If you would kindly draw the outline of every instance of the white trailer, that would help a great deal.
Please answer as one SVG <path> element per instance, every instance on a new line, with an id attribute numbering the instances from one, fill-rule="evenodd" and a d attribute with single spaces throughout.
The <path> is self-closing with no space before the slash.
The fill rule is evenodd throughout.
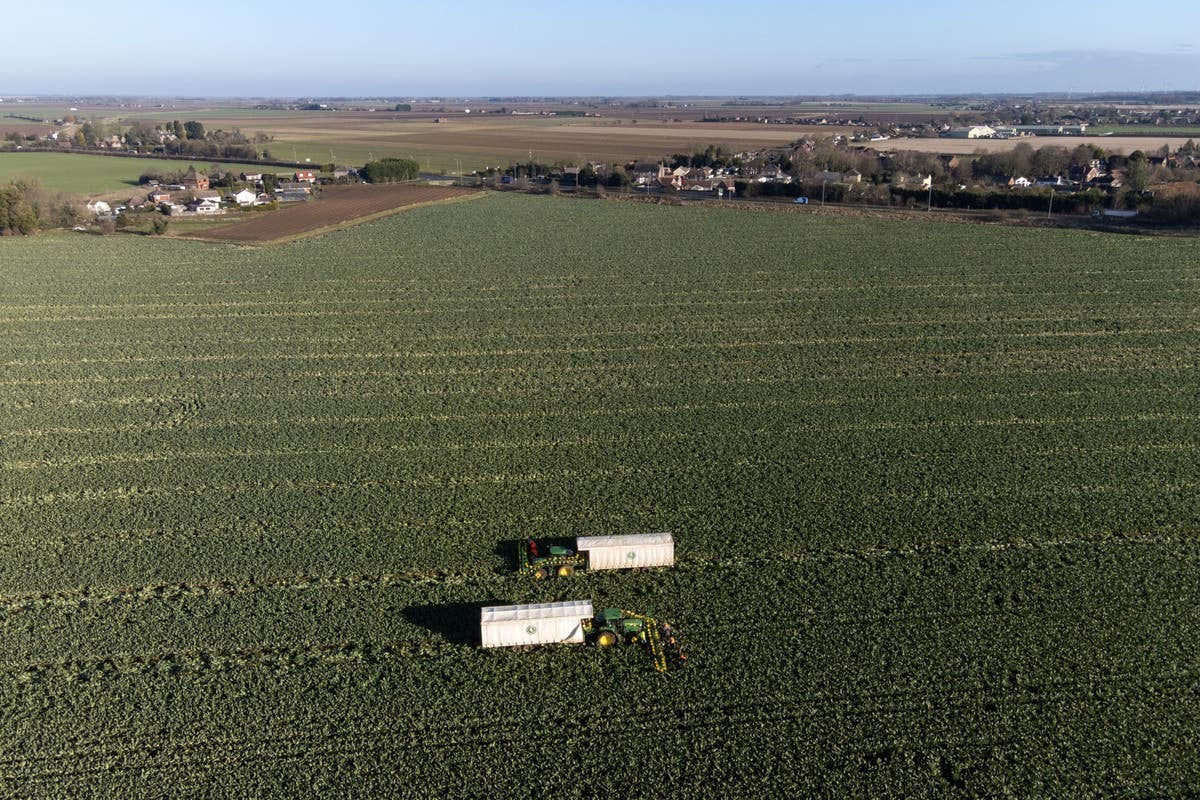
<path id="1" fill-rule="evenodd" d="M 576 541 L 577 552 L 586 556 L 587 569 L 596 570 L 670 566 L 674 564 L 674 548 L 672 535 L 668 533 L 648 533 L 642 534 L 578 537 Z"/>
<path id="2" fill-rule="evenodd" d="M 591 600 L 488 607 L 481 609 L 481 642 L 483 647 L 504 647 L 556 643 L 581 643 L 585 642 L 584 622 L 593 619 L 593 608 Z"/>

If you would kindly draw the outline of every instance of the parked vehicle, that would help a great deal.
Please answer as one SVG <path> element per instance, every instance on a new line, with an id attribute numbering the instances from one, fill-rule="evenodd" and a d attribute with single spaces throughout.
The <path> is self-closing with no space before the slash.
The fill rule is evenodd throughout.
<path id="1" fill-rule="evenodd" d="M 591 644 L 602 649 L 621 644 L 636 644 L 646 647 L 658 672 L 666 672 L 671 665 L 682 666 L 686 659 L 675 631 L 669 624 L 660 622 L 647 615 L 615 608 L 607 608 L 595 614 L 591 600 L 485 607 L 481 609 L 480 626 L 480 642 L 483 647 L 525 647 L 542 644 Z"/>
<path id="2" fill-rule="evenodd" d="M 574 540 L 557 541 L 528 538 L 522 544 L 518 553 L 519 574 L 529 575 L 539 580 L 552 576 L 569 577 L 577 570 L 604 570 L 670 566 L 674 565 L 674 545 L 671 533 L 648 533 L 627 535 L 578 537 Z"/>

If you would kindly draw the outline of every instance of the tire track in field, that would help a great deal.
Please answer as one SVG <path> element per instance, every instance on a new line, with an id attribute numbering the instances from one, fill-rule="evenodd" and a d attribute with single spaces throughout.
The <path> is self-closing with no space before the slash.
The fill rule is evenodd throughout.
<path id="1" fill-rule="evenodd" d="M 649 323 L 627 323 L 624 328 L 570 333 L 560 332 L 523 332 L 506 334 L 508 338 L 551 339 L 594 338 L 599 336 L 644 333 L 674 334 L 681 331 L 718 332 L 749 330 L 774 330 L 783 326 L 812 325 L 831 322 L 823 319 L 794 319 L 786 317 L 762 318 L 747 318 L 741 323 L 731 323 L 724 314 L 709 315 L 689 315 L 688 322 L 717 321 L 725 324 L 672 325 L 651 327 Z M 238 345 L 277 343 L 345 344 L 365 341 L 394 342 L 399 331 L 431 341 L 473 341 L 486 336 L 495 336 L 491 331 L 473 331 L 451 334 L 426 334 L 425 328 L 411 328 L 393 323 L 384 328 L 367 329 L 359 328 L 354 336 L 340 337 L 301 337 L 297 336 L 247 337 L 239 331 L 224 331 L 218 328 L 206 332 L 234 336 Z M 866 317 L 840 316 L 835 321 L 840 328 L 867 327 L 1001 326 L 1040 323 L 1071 323 L 1081 325 L 1105 324 L 1105 320 L 1095 318 L 1094 314 L 1082 313 L 1070 316 L 1010 317 L 992 319 L 977 317 L 948 317 L 901 320 Z M 1123 324 L 1155 322 L 1194 322 L 1195 315 L 1149 315 L 1139 310 L 1130 315 L 1123 315 L 1119 322 Z M 164 344 L 178 343 L 190 347 L 195 346 L 197 339 L 193 337 L 176 340 L 165 338 L 108 340 L 107 346 L 145 345 L 158 347 Z M 80 341 L 45 342 L 39 339 L 38 347 L 78 347 Z M 92 336 L 86 344 L 97 340 Z"/>
<path id="2" fill-rule="evenodd" d="M 794 425 L 785 424 L 766 427 L 619 435 L 594 435 L 573 437 L 512 439 L 496 438 L 423 444 L 355 445 L 314 448 L 281 448 L 273 449 L 237 448 L 135 452 L 123 451 L 53 458 L 0 461 L 0 471 L 36 471 L 119 464 L 161 463 L 207 459 L 265 458 L 324 455 L 352 455 L 392 453 L 422 453 L 454 451 L 519 450 L 551 450 L 570 447 L 592 447 L 626 444 L 633 442 L 682 442 L 779 436 L 820 430 L 839 431 L 840 426 Z M 905 401 L 919 403 L 1084 397 L 1094 400 L 1142 394 L 1150 390 L 1158 397 L 1190 394 L 1189 388 L 1165 392 L 1156 387 L 1128 387 L 1103 393 L 1067 389 L 1023 392 L 974 394 L 958 393 L 905 395 Z M 839 396 L 792 401 L 792 407 L 841 408 L 881 402 L 878 396 Z M 1168 447 L 1139 445 L 1111 446 L 1087 452 L 1183 451 L 1195 448 L 1195 443 L 1176 443 Z M 234 393 L 228 395 L 207 396 L 206 399 L 265 399 L 271 395 L 259 396 Z M 982 445 L 975 448 L 989 451 L 1026 449 L 1025 445 Z M 1079 447 L 1037 450 L 1030 454 L 1048 455 L 1053 453 L 1083 452 Z M 818 461 L 859 461 L 862 457 L 822 456 Z M 794 379 L 761 379 L 752 383 L 792 383 Z M 354 393 L 355 398 L 370 397 L 370 393 Z M 653 383 L 639 388 L 656 388 Z"/>
<path id="3" fill-rule="evenodd" d="M 191 583 L 163 583 L 111 588 L 91 587 L 0 596 L 0 614 L 9 617 L 44 608 L 57 608 L 69 611 L 83 607 L 128 604 L 176 603 L 182 599 L 246 595 L 277 591 L 308 591 L 356 589 L 375 590 L 396 587 L 431 585 L 507 585 L 517 578 L 515 571 L 505 566 L 469 569 L 315 575 L 297 575 L 238 581 L 214 581 Z M 1054 550 L 1081 546 L 1102 547 L 1162 547 L 1174 545 L 1200 545 L 1200 537 L 1167 534 L 1098 532 L 1094 535 L 1038 539 L 1017 539 L 967 543 L 949 540 L 899 547 L 833 547 L 792 549 L 745 557 L 692 555 L 680 558 L 670 572 L 708 574 L 715 570 L 759 572 L 782 563 L 793 565 L 831 563 L 843 561 L 959 556 L 1014 551 Z"/>
<path id="4" fill-rule="evenodd" d="M 582 409 L 552 409 L 532 411 L 482 412 L 453 414 L 379 415 L 234 419 L 216 420 L 190 420 L 185 423 L 188 430 L 214 430 L 287 427 L 308 427 L 451 422 L 563 418 L 623 417 L 656 414 L 672 415 L 702 411 L 736 411 L 793 408 L 804 408 L 804 401 L 787 400 L 746 401 Z M 1023 417 L 1019 416 L 911 422 L 899 421 L 872 421 L 834 425 L 822 423 L 805 426 L 801 430 L 832 432 L 863 432 L 893 430 L 939 430 L 974 427 L 1047 426 L 1100 423 L 1173 421 L 1184 422 L 1200 420 L 1200 415 L 1175 412 L 1149 412 L 1123 415 L 1087 415 L 1052 417 Z M 65 426 L 8 431 L 4 435 L 9 438 L 31 439 L 54 435 L 80 435 L 155 430 L 180 426 L 173 420 L 102 426 Z"/>
<path id="5" fill-rule="evenodd" d="M 321 285 L 349 285 L 352 289 L 335 289 L 331 291 L 356 291 L 355 287 L 372 287 L 371 292 L 381 287 L 420 290 L 431 286 L 488 291 L 554 288 L 585 288 L 585 284 L 596 288 L 619 287 L 643 288 L 650 286 L 705 285 L 716 279 L 747 281 L 746 271 L 705 271 L 702 277 L 681 280 L 681 269 L 691 268 L 692 262 L 684 258 L 672 258 L 668 252 L 656 255 L 655 262 L 673 267 L 662 271 L 643 271 L 640 264 L 636 275 L 625 272 L 603 273 L 552 273 L 526 276 L 523 283 L 511 284 L 482 283 L 479 277 L 448 277 L 443 274 L 429 274 L 405 279 L 397 277 L 308 277 L 305 282 L 310 291 L 322 291 Z M 1013 272 L 983 273 L 987 276 L 1046 276 L 1066 278 L 1094 275 L 1154 274 L 1168 272 L 1194 273 L 1193 266 L 1170 266 L 1163 264 L 1139 264 L 1134 268 L 1123 265 L 1113 269 L 1074 269 L 1024 270 Z M 293 289 L 278 289 L 277 284 L 251 280 L 228 280 L 162 282 L 164 286 L 199 289 L 188 296 L 211 297 L 214 287 L 254 287 L 246 294 L 256 297 L 261 291 L 289 292 Z M 961 278 L 961 269 L 948 267 L 945 271 L 904 270 L 907 277 L 938 279 L 945 277 Z M 766 280 L 766 276 L 794 281 L 799 275 L 792 269 L 782 268 L 771 271 L 760 270 L 752 274 L 757 281 Z M 828 273 L 837 277 L 845 277 L 845 267 L 805 265 L 803 273 Z M 27 294 L 6 293 L 6 296 L 44 297 L 47 291 L 61 289 L 61 285 L 53 284 Z M 866 275 L 893 277 L 897 270 L 891 266 L 863 270 Z M 399 262 L 411 267 L 419 265 L 419 258 L 400 258 Z M 162 272 L 129 272 L 130 275 L 162 277 Z"/>
<path id="6" fill-rule="evenodd" d="M 560 373 L 601 373 L 613 371 L 639 370 L 648 368 L 663 369 L 676 369 L 701 366 L 749 366 L 755 363 L 749 359 L 692 359 L 671 362 L 641 361 L 595 364 L 571 364 L 538 368 L 518 367 L 445 368 L 385 370 L 288 370 L 286 376 L 326 378 L 361 377 L 472 377 L 492 375 L 509 375 L 522 377 L 544 373 L 554 375 Z M 0 381 L 0 386 L 56 386 L 96 383 L 133 383 L 181 379 L 177 376 L 156 374 L 139 376 L 106 376 L 100 375 L 47 379 L 20 379 Z M 236 380 L 263 376 L 263 369 L 209 375 L 197 374 L 184 378 L 188 383 L 207 380 Z"/>
<path id="7" fill-rule="evenodd" d="M 785 338 L 732 341 L 644 344 L 603 347 L 512 348 L 408 351 L 349 352 L 271 353 L 234 353 L 93 357 L 66 359 L 17 359 L 0 363 L 0 367 L 16 368 L 106 365 L 194 363 L 257 361 L 381 360 L 400 359 L 479 358 L 523 356 L 594 355 L 624 353 L 782 347 L 827 347 L 831 346 L 920 343 L 935 341 L 962 341 L 982 339 L 1118 338 L 1124 336 L 1189 333 L 1192 329 L 1158 328 L 1131 328 L 1111 331 L 1025 332 L 971 335 L 965 334 L 938 334 L 901 337 L 871 337 Z M 922 353 L 923 356 L 995 355 L 997 351 L 978 350 Z M 1038 348 L 1024 351 L 1004 350 L 1001 354 L 1075 352 L 1068 348 Z"/>
<path id="8" fill-rule="evenodd" d="M 249 291 L 221 291 L 221 296 L 260 298 L 264 295 L 279 294 L 291 298 L 299 294 L 314 294 L 313 302 L 325 302 L 323 295 L 352 295 L 343 302 L 355 302 L 365 294 L 369 299 L 377 299 L 380 291 L 402 292 L 414 299 L 442 294 L 448 289 L 475 291 L 491 298 L 507 291 L 524 298 L 531 291 L 546 291 L 590 289 L 607 294 L 613 289 L 634 289 L 639 294 L 660 289 L 692 289 L 699 292 L 741 292 L 804 291 L 826 285 L 797 283 L 797 279 L 817 272 L 845 278 L 845 269 L 805 266 L 803 275 L 787 271 L 787 284 L 738 286 L 712 285 L 713 280 L 679 280 L 679 273 L 646 273 L 647 277 L 654 275 L 673 278 L 669 281 L 612 281 L 589 274 L 551 278 L 552 282 L 499 285 L 433 278 L 404 281 L 386 278 L 353 280 L 341 279 L 309 280 L 309 285 L 323 282 L 354 284 L 349 288 L 322 288 L 318 286 L 280 289 L 276 285 L 247 282 L 216 282 L 204 285 L 207 290 L 198 292 L 130 292 L 123 297 L 159 301 L 151 304 L 99 304 L 85 303 L 0 305 L 0 311 L 106 308 L 121 308 L 130 305 L 194 305 L 185 298 L 213 299 L 212 287 L 231 285 L 259 287 Z M 1124 269 L 1102 270 L 1035 270 L 983 273 L 984 278 L 1030 278 L 1049 277 L 1068 280 L 1084 277 L 1103 276 L 1120 281 L 1151 282 L 1162 279 L 1159 273 L 1182 273 L 1185 281 L 1197 280 L 1191 267 L 1154 266 L 1130 272 Z M 962 273 L 956 270 L 928 272 L 905 270 L 905 277 L 917 280 L 926 279 L 922 286 L 1011 286 L 1004 281 L 982 284 L 962 282 Z M 705 277 L 735 279 L 743 284 L 747 279 L 746 273 L 709 273 Z M 43 292 L 6 293 L 7 298 L 43 298 Z M 886 278 L 895 277 L 895 270 L 880 269 L 875 274 Z M 868 282 L 861 285 L 872 287 L 888 285 Z M 201 286 L 197 284 L 167 284 L 178 286 Z"/>
<path id="9" fill-rule="evenodd" d="M 587 301 L 615 297 L 637 297 L 644 300 L 650 294 L 656 302 L 714 295 L 804 295 L 814 293 L 872 293 L 934 289 L 1045 289 L 1022 281 L 966 281 L 941 278 L 917 283 L 833 283 L 776 285 L 769 287 L 716 287 L 701 284 L 686 290 L 657 291 L 646 285 L 636 285 L 634 291 L 613 290 L 613 283 L 593 287 L 568 287 L 570 292 L 552 299 Z M 423 295 L 413 290 L 390 289 L 398 296 L 384 297 L 377 296 L 336 298 L 327 295 L 307 299 L 290 294 L 275 301 L 253 294 L 254 300 L 222 300 L 198 302 L 52 303 L 22 303 L 10 306 L 0 306 L 0 312 L 93 311 L 134 311 L 153 308 L 168 311 L 193 311 L 208 308 L 261 308 L 273 306 L 326 306 L 339 303 L 367 306 L 383 306 L 416 301 L 429 304 L 461 302 L 461 297 L 427 293 Z M 1163 279 L 1137 276 L 1133 273 L 1110 272 L 1109 277 L 1120 283 L 1157 284 Z M 481 295 L 486 300 L 528 300 L 527 290 L 514 286 L 514 297 L 501 297 L 495 294 Z M 1184 275 L 1170 279 L 1172 283 L 1200 283 L 1200 277 Z M 1094 290 L 1073 289 L 1058 291 L 1050 289 L 1050 294 L 1087 294 Z M 494 304 L 485 302 L 467 308 L 488 308 Z M 1022 272 L 1014 277 L 1035 277 Z M 517 303 L 511 308 L 522 308 Z"/>
<path id="10" fill-rule="evenodd" d="M 156 738 L 140 743 L 111 739 L 117 747 L 105 747 L 106 742 L 44 756 L 5 759 L 0 765 L 22 767 L 20 773 L 6 772 L 3 777 L 43 786 L 64 778 L 100 775 L 113 776 L 113 758 L 140 762 L 122 765 L 126 772 L 199 766 L 206 768 L 268 760 L 273 763 L 317 757 L 340 757 L 396 751 L 461 749 L 478 752 L 481 747 L 517 749 L 539 743 L 560 744 L 566 730 L 617 740 L 657 740 L 668 730 L 684 735 L 695 729 L 753 727 L 763 730 L 787 723 L 827 717 L 831 708 L 846 716 L 865 719 L 927 713 L 931 697 L 945 710 L 976 710 L 983 698 L 1002 698 L 1006 707 L 1028 706 L 1032 715 L 1049 701 L 1092 700 L 1102 687 L 1127 685 L 1123 692 L 1147 695 L 1165 705 L 1164 690 L 1189 687 L 1188 677 L 1168 673 L 1153 675 L 1099 672 L 1073 679 L 1006 687 L 980 686 L 886 692 L 839 692 L 800 698 L 766 697 L 710 706 L 702 710 L 688 709 L 683 718 L 672 708 L 639 708 L 625 713 L 604 708 L 604 714 L 558 715 L 532 727 L 524 721 L 471 720 L 451 726 L 418 725 L 405 730 L 408 738 L 401 740 L 395 727 L 341 725 L 337 733 L 294 731 L 286 735 L 223 737 L 167 744 Z M 945 740 L 906 741 L 906 746 L 939 752 L 991 751 L 1012 742 L 990 738 L 973 743 L 947 732 Z M 103 758 L 103 766 L 28 770 L 30 762 L 43 762 Z M 159 758 L 157 752 L 166 747 L 180 754 L 174 758 Z M 365 716 L 352 721 L 361 724 Z"/>
<path id="11" fill-rule="evenodd" d="M 509 367 L 381 370 L 289 370 L 282 376 L 272 376 L 261 370 L 251 370 L 182 376 L 162 374 L 119 376 L 94 375 L 62 378 L 0 380 L 0 386 L 57 388 L 63 386 L 169 382 L 182 381 L 190 387 L 201 382 L 259 379 L 277 380 L 281 377 L 317 378 L 321 379 L 374 378 L 475 377 L 490 375 L 505 375 L 517 377 L 556 376 L 563 373 L 603 374 L 651 368 L 665 370 L 694 367 L 754 366 L 756 362 L 747 359 L 700 360 L 674 362 L 628 362 L 578 365 L 572 364 L 544 367 Z M 1052 375 L 1079 374 L 1085 366 L 1046 369 L 1010 368 L 986 370 L 975 368 L 959 372 L 941 370 L 924 372 L 896 369 L 890 372 L 810 375 L 806 378 L 813 382 L 837 380 L 941 380 L 1019 375 L 1033 377 Z M 1195 370 L 1200 362 L 1199 356 L 1196 363 L 1149 364 L 1147 360 L 1113 366 L 1086 364 L 1087 374 L 1130 372 L 1147 373 Z"/>
<path id="12" fill-rule="evenodd" d="M 383 314 L 403 316 L 468 316 L 473 313 L 518 313 L 527 318 L 537 312 L 566 311 L 577 313 L 585 308 L 590 311 L 604 309 L 628 311 L 642 309 L 689 308 L 707 308 L 786 305 L 791 308 L 803 305 L 811 307 L 825 307 L 829 303 L 826 297 L 790 299 L 777 297 L 766 299 L 611 303 L 592 303 L 581 299 L 578 304 L 498 305 L 389 309 L 385 311 L 357 309 L 338 311 L 249 311 L 233 313 L 91 315 L 67 315 L 32 317 L 0 317 L 0 325 L 24 325 L 35 323 L 154 320 L 171 321 L 209 319 L 240 319 L 369 317 Z M 1127 297 L 1137 293 L 1152 293 L 1155 298 L 1168 294 L 1193 294 L 1195 289 L 1152 287 L 1141 289 L 1075 291 L 1057 291 L 1031 285 L 1028 292 L 960 293 L 933 293 L 922 295 L 922 299 L 954 302 L 1054 296 L 1077 298 Z"/>

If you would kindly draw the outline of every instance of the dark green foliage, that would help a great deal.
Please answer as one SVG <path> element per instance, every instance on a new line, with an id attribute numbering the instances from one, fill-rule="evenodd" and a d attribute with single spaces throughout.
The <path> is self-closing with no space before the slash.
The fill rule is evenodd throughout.
<path id="1" fill-rule="evenodd" d="M 280 248 L 221 247 L 147 237 L 47 237 L 0 241 L 3 445 L 0 461 L 0 783 L 11 796 L 458 797 L 1007 797 L 1183 796 L 1200 784 L 1197 604 L 1200 600 L 1196 241 L 987 226 L 909 223 L 498 195 L 480 201 L 412 210 L 392 219 Z M 550 646 L 530 652 L 483 651 L 470 645 L 480 604 L 582 599 L 651 613 L 685 634 L 691 666 L 660 676 L 641 653 Z M 671 529 L 680 561 L 675 568 L 534 583 L 510 575 L 514 539 Z"/>
<path id="2" fill-rule="evenodd" d="M 419 174 L 419 165 L 415 160 L 404 158 L 386 158 L 375 161 L 369 162 L 359 169 L 359 173 L 365 181 L 372 183 L 388 183 L 415 179 Z"/>

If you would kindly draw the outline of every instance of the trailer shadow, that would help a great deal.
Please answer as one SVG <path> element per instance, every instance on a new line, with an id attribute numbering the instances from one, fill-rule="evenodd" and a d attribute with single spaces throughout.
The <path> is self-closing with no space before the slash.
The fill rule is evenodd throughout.
<path id="1" fill-rule="evenodd" d="M 497 604 L 493 601 L 434 604 L 411 606 L 403 610 L 402 615 L 408 622 L 433 632 L 452 644 L 475 646 L 479 645 L 480 611 L 483 607 Z"/>

